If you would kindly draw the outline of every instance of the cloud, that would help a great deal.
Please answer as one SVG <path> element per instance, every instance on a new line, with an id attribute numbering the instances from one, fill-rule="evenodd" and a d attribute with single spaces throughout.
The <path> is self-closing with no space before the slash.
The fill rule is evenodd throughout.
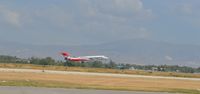
<path id="1" fill-rule="evenodd" d="M 126 25 L 121 26 L 117 25 L 112 25 L 114 26 L 110 26 L 107 28 L 111 27 L 111 29 L 108 29 L 111 35 L 112 36 L 118 38 L 146 38 L 150 36 L 150 35 L 148 31 L 145 27 L 138 27 L 124 26 Z"/>
<path id="2" fill-rule="evenodd" d="M 60 30 L 67 33 L 64 37 L 68 36 L 68 38 L 74 38 L 71 36 L 75 36 L 83 40 L 89 40 L 89 41 L 94 39 L 97 40 L 113 40 L 117 39 L 138 38 L 147 38 L 151 35 L 150 33 L 145 27 L 141 26 L 133 26 L 133 24 L 137 23 L 142 20 L 142 21 L 146 19 L 150 19 L 151 14 L 150 9 L 145 9 L 143 3 L 139 0 L 81 0 L 74 2 L 70 2 L 73 7 L 70 7 L 66 6 L 66 7 L 55 5 L 42 8 L 35 10 L 34 14 L 32 14 L 33 22 L 35 24 L 41 24 L 41 23 L 49 25 L 48 28 L 57 28 L 56 31 L 59 32 Z M 57 29 L 60 28 L 62 29 Z M 101 38 L 103 37 L 104 39 Z"/>
<path id="3" fill-rule="evenodd" d="M 141 25 L 150 19 L 152 19 L 153 13 L 151 9 L 145 8 L 141 0 L 76 0 L 78 1 L 66 0 L 61 1 L 61 3 L 50 3 L 40 4 L 36 7 L 35 5 L 30 8 L 28 5 L 15 7 L 7 5 L 6 7 L 0 8 L 0 15 L 3 21 L 3 24 L 7 23 L 7 24 L 19 27 L 21 31 L 24 31 L 23 36 L 32 36 L 28 38 L 33 41 L 46 40 L 48 43 L 50 39 L 52 42 L 58 42 L 63 41 L 63 43 L 70 42 L 65 40 L 76 41 L 81 43 L 86 42 L 90 43 L 94 43 L 117 40 L 131 38 L 147 38 L 151 35 L 149 31 L 146 27 Z M 36 5 L 39 2 L 35 2 Z M 44 40 L 44 35 L 46 36 Z"/>
<path id="4" fill-rule="evenodd" d="M 180 9 L 181 12 L 187 14 L 191 14 L 193 12 L 193 8 L 191 4 L 183 4 Z"/>
<path id="5" fill-rule="evenodd" d="M 57 6 L 58 5 L 53 5 L 46 7 L 38 8 L 36 7 L 30 8 L 26 6 L 21 9 L 21 7 L 17 7 L 15 10 L 12 6 L 1 6 L 0 4 L 0 24 L 2 24 L 6 26 L 7 27 L 12 27 L 19 28 L 22 30 L 33 29 L 37 28 L 43 30 L 45 30 L 45 28 L 57 28 L 57 29 L 61 28 L 65 28 L 67 24 L 71 23 L 72 22 L 68 22 L 74 18 L 70 18 L 71 16 L 71 14 L 65 8 Z"/>
<path id="6" fill-rule="evenodd" d="M 32 19 L 34 19 L 34 21 L 32 22 L 39 23 L 37 22 L 42 23 L 47 23 L 54 27 L 63 28 L 65 28 L 67 24 L 71 23 L 72 18 L 73 19 L 69 11 L 65 10 L 65 9 L 58 6 L 51 6 L 47 8 L 39 9 L 35 10 L 32 15 Z"/>
<path id="7" fill-rule="evenodd" d="M 9 9 L 5 7 L 1 6 L 0 7 L 0 16 L 2 21 L 16 27 L 19 27 L 21 25 L 20 20 L 20 13 L 17 12 Z"/>
<path id="8" fill-rule="evenodd" d="M 194 11 L 194 5 L 190 3 L 183 3 L 179 4 L 175 4 L 177 5 L 172 7 L 174 8 L 170 9 L 176 14 L 180 16 L 192 15 Z"/>
<path id="9" fill-rule="evenodd" d="M 174 59 L 170 56 L 165 56 L 165 59 L 169 61 L 172 61 Z"/>
<path id="10" fill-rule="evenodd" d="M 148 22 L 153 17 L 153 13 L 151 9 L 146 9 L 143 4 L 144 3 L 140 0 L 80 0 L 81 11 L 83 12 L 84 11 L 83 15 L 87 18 L 88 16 L 88 18 L 87 22 L 83 25 L 82 26 L 82 30 L 86 31 L 86 33 L 92 36 L 95 36 L 96 40 L 98 37 L 96 36 L 99 36 L 100 41 L 101 40 L 106 39 L 104 40 L 109 40 L 113 39 L 116 40 L 132 38 L 148 38 L 151 36 L 151 32 L 146 28 L 143 26 L 137 25 L 146 21 Z"/>
<path id="11" fill-rule="evenodd" d="M 177 16 L 179 20 L 183 21 L 194 28 L 195 26 L 195 28 L 199 28 L 200 24 L 200 17 L 199 19 L 200 14 L 199 9 L 200 9 L 199 4 L 200 2 L 195 1 L 195 2 L 186 3 L 186 2 L 180 4 L 176 6 L 175 10 L 174 11 L 176 15 L 174 16 Z"/>
<path id="12" fill-rule="evenodd" d="M 141 0 L 85 0 L 81 0 L 80 3 L 81 6 L 82 4 L 82 8 L 88 9 L 87 10 L 88 15 L 92 16 L 96 16 L 100 15 L 106 17 L 119 18 L 129 20 L 138 20 L 149 19 L 153 17 L 153 14 L 151 9 L 148 9 L 144 8 L 144 6 Z"/>
<path id="13" fill-rule="evenodd" d="M 72 6 L 68 7 L 68 6 L 65 7 L 54 4 L 49 6 L 49 5 L 39 8 L 34 7 L 36 8 L 31 9 L 27 7 L 23 7 L 26 9 L 12 9 L 5 7 L 0 7 L 0 16 L 2 16 L 2 20 L 7 23 L 14 26 L 21 27 L 19 26 L 24 27 L 28 25 L 30 26 L 45 25 L 51 25 L 51 27 L 59 28 L 64 29 L 69 26 L 70 26 L 70 28 L 86 24 L 94 23 L 103 24 L 116 24 L 121 25 L 138 21 L 139 22 L 142 20 L 151 19 L 152 13 L 151 9 L 145 9 L 143 4 L 141 0 L 79 0 L 75 2 L 69 2 L 69 1 L 66 3 L 71 3 Z"/>
<path id="14" fill-rule="evenodd" d="M 85 37 L 89 39 L 87 40 L 92 40 L 109 41 L 125 39 L 130 39 L 134 38 L 147 39 L 151 38 L 151 31 L 144 27 L 140 26 L 140 27 L 129 25 L 113 24 L 94 23 L 87 23 L 89 24 L 85 24 L 84 26 L 78 28 L 81 28 L 80 31 L 84 31 L 85 32 L 81 34 L 84 36 L 87 36 Z"/>

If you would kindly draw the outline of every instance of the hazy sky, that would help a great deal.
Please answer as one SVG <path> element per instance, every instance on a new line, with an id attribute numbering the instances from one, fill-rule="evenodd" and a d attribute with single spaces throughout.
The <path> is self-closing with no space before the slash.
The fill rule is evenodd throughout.
<path id="1" fill-rule="evenodd" d="M 69 45 L 92 44 L 97 44 L 112 41 L 126 39 L 137 38 L 160 41 L 165 41 L 173 43 L 196 44 L 200 45 L 200 0 L 0 0 L 0 40 L 10 41 L 33 44 L 54 44 Z"/>

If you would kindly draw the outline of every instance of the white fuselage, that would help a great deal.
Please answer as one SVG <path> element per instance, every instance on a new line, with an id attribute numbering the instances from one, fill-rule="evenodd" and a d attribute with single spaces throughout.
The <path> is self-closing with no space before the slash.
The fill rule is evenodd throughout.
<path id="1" fill-rule="evenodd" d="M 70 53 L 64 52 L 60 53 L 65 57 L 65 60 L 74 61 L 84 61 L 97 60 L 108 60 L 109 58 L 103 55 L 91 56 L 86 56 L 72 57 L 68 54 Z"/>

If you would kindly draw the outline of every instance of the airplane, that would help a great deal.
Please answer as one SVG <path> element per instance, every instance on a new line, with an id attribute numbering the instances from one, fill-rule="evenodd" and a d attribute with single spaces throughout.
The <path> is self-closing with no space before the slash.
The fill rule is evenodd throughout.
<path id="1" fill-rule="evenodd" d="M 93 56 L 83 56 L 75 57 L 71 57 L 69 53 L 67 52 L 61 52 L 61 54 L 64 58 L 66 61 L 70 61 L 81 62 L 91 61 L 100 60 L 108 60 L 109 58 L 103 55 Z"/>

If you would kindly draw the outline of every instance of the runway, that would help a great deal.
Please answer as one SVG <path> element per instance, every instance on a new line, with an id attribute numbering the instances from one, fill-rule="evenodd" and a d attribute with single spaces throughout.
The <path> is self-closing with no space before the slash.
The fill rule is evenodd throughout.
<path id="1" fill-rule="evenodd" d="M 182 80 L 189 80 L 196 81 L 200 81 L 200 78 L 190 78 L 176 77 L 172 77 L 156 76 L 151 76 L 139 75 L 121 74 L 105 73 L 100 73 L 84 72 L 80 72 L 64 71 L 59 71 L 49 70 L 45 70 L 45 72 L 41 71 L 43 70 L 26 69 L 14 69 L 4 68 L 0 68 L 0 71 L 3 72 L 25 72 L 36 73 L 40 73 L 55 74 L 69 74 L 78 75 L 82 75 L 97 76 L 103 76 L 118 77 L 133 78 L 143 78 L 158 79 L 167 79 Z"/>
<path id="2" fill-rule="evenodd" d="M 70 89 L 54 88 L 46 88 L 30 87 L 16 87 L 4 86 L 0 86 L 0 94 L 173 94 L 171 93 L 155 92 L 143 92 L 127 91 L 120 91 L 104 90 L 97 90 L 81 89 Z"/>

